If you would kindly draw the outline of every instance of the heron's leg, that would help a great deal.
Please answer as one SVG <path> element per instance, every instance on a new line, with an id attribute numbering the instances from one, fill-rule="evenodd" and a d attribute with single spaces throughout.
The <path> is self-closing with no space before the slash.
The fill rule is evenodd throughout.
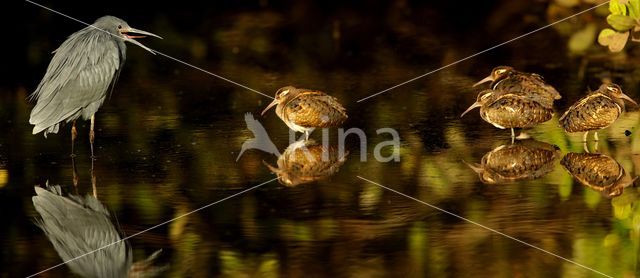
<path id="1" fill-rule="evenodd" d="M 91 177 L 92 191 L 93 195 L 97 200 L 97 188 L 96 183 L 97 185 L 97 181 L 94 169 L 94 159 L 92 159 L 91 162 Z"/>
<path id="2" fill-rule="evenodd" d="M 587 142 L 588 135 L 588 131 L 584 133 L 583 138 L 583 142 Z"/>
<path id="3" fill-rule="evenodd" d="M 89 135 L 91 150 L 91 158 L 94 158 L 94 146 L 95 134 L 94 130 L 95 120 L 95 114 L 91 116 L 90 130 Z"/>
<path id="4" fill-rule="evenodd" d="M 79 180 L 79 177 L 77 173 L 77 170 L 75 162 L 75 158 L 73 155 L 71 158 L 72 163 L 72 167 L 73 183 L 77 195 L 77 188 Z"/>
<path id="5" fill-rule="evenodd" d="M 594 139 L 597 143 L 598 139 L 599 141 L 598 137 L 598 133 L 596 130 L 594 133 Z"/>
<path id="6" fill-rule="evenodd" d="M 74 144 L 75 140 L 77 137 L 78 133 L 76 127 L 76 120 L 74 120 L 72 124 L 71 131 L 71 156 L 73 157 L 75 156 L 74 149 Z"/>

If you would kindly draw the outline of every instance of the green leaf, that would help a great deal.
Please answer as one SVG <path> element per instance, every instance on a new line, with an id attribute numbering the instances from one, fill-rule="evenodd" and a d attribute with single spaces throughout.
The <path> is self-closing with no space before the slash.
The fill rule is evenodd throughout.
<path id="1" fill-rule="evenodd" d="M 626 7 L 624 3 L 627 1 L 611 0 L 609 4 L 609 9 L 612 15 L 626 15 Z"/>
<path id="2" fill-rule="evenodd" d="M 640 19 L 640 0 L 631 0 L 627 3 L 626 7 L 627 6 L 629 14 L 633 19 L 638 20 Z"/>
<path id="3" fill-rule="evenodd" d="M 628 40 L 629 36 L 629 32 L 620 33 L 608 28 L 601 31 L 598 37 L 598 43 L 604 46 L 607 46 L 611 52 L 618 52 L 622 50 L 626 44 Z"/>
<path id="4" fill-rule="evenodd" d="M 615 30 L 623 32 L 631 29 L 634 27 L 636 23 L 634 19 L 628 16 L 620 15 L 616 15 L 612 14 L 607 17 L 607 21 Z"/>
<path id="5" fill-rule="evenodd" d="M 593 24 L 588 24 L 585 28 L 573 34 L 570 38 L 568 43 L 568 47 L 571 53 L 581 53 L 587 50 L 591 46 L 593 45 L 596 35 L 597 29 L 596 25 L 592 23 Z"/>

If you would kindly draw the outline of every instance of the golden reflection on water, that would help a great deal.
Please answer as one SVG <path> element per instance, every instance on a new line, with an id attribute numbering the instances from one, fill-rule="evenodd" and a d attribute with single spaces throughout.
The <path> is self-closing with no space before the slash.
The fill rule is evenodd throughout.
<path id="1" fill-rule="evenodd" d="M 339 171 L 340 166 L 342 166 L 350 153 L 344 149 L 342 154 L 337 146 L 326 146 L 310 140 L 295 142 L 288 146 L 282 154 L 278 158 L 277 163 L 277 167 L 272 166 L 264 161 L 265 166 L 272 172 L 276 174 L 280 183 L 287 186 L 296 186 L 302 184 L 309 183 L 332 176 Z"/>
<path id="2" fill-rule="evenodd" d="M 555 160 L 557 159 L 560 151 L 559 147 L 533 140 L 526 140 L 524 141 L 519 141 L 515 144 L 507 145 L 502 145 L 494 149 L 483 156 L 480 164 L 474 163 L 466 163 L 472 170 L 477 173 L 482 182 L 488 184 L 501 184 L 513 182 L 526 179 L 536 179 L 545 175 L 553 170 Z"/>
<path id="3" fill-rule="evenodd" d="M 8 170 L 4 169 L 0 169 L 0 188 L 2 188 L 6 186 L 8 182 L 9 178 L 9 174 Z"/>
<path id="4" fill-rule="evenodd" d="M 592 189 L 602 193 L 605 197 L 609 198 L 616 197 L 622 194 L 625 187 L 631 186 L 637 178 L 632 178 L 628 177 L 623 167 L 615 160 L 607 155 L 595 153 L 569 153 L 564 156 L 561 163 L 565 168 L 579 183 Z"/>

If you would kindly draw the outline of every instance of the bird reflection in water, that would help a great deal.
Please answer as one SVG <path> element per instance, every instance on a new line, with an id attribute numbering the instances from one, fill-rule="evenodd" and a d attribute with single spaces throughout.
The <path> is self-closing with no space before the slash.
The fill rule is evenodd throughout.
<path id="1" fill-rule="evenodd" d="M 561 165 L 581 184 L 601 193 L 605 197 L 610 198 L 617 197 L 623 193 L 624 188 L 634 184 L 638 177 L 632 179 L 628 177 L 623 167 L 614 159 L 606 155 L 597 153 L 567 153 L 561 161 Z"/>
<path id="2" fill-rule="evenodd" d="M 317 143 L 313 140 L 302 140 L 291 144 L 287 148 L 278 158 L 277 167 L 272 166 L 264 161 L 264 163 L 271 171 L 277 175 L 280 183 L 287 186 L 294 186 L 302 184 L 309 183 L 334 175 L 344 163 L 349 151 L 340 152 L 338 148 L 331 146 L 326 146 Z"/>
<path id="3" fill-rule="evenodd" d="M 106 208 L 98 199 L 95 184 L 93 188 L 93 195 L 82 196 L 75 194 L 64 196 L 61 185 L 50 186 L 47 182 L 46 188 L 35 186 L 36 196 L 32 197 L 33 204 L 41 218 L 34 221 L 43 230 L 61 258 L 73 272 L 83 277 L 153 277 L 161 273 L 167 267 L 159 267 L 152 264 L 161 250 L 157 251 L 145 260 L 133 263 L 132 248 L 122 238 L 119 230 L 113 223 L 109 212 Z M 77 182 L 77 176 L 74 176 L 74 182 Z M 91 179 L 95 183 L 95 176 Z"/>
<path id="4" fill-rule="evenodd" d="M 474 163 L 466 163 L 471 169 L 477 173 L 482 183 L 489 184 L 504 184 L 526 179 L 536 179 L 541 177 L 552 171 L 554 167 L 554 162 L 559 156 L 559 147 L 531 139 L 519 141 L 514 144 L 500 146 L 487 153 L 483 156 L 480 164 Z"/>

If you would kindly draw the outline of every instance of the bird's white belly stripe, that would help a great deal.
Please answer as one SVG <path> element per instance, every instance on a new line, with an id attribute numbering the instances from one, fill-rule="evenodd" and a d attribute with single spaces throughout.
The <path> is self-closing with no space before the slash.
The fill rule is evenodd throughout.
<path id="1" fill-rule="evenodd" d="M 495 123 L 493 123 L 491 124 L 498 128 L 503 129 L 504 129 L 506 128 Z"/>
<path id="2" fill-rule="evenodd" d="M 289 125 L 288 123 L 289 128 L 297 132 L 306 132 L 304 131 L 311 129 L 309 128 L 303 127 L 298 125 L 294 123 L 290 123 Z"/>

